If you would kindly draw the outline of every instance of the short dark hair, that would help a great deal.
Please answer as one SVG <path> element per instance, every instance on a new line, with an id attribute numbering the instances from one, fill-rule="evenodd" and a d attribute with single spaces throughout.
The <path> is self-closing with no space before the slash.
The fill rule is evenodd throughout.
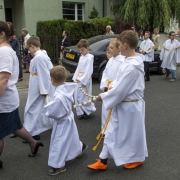
<path id="1" fill-rule="evenodd" d="M 132 30 L 125 30 L 127 31 L 123 31 L 119 36 L 117 39 L 123 43 L 127 43 L 130 47 L 131 48 L 136 49 L 138 42 L 138 38 L 139 40 L 137 33 Z"/>
<path id="2" fill-rule="evenodd" d="M 0 33 L 3 32 L 4 32 L 6 37 L 5 37 L 8 42 L 11 35 L 10 30 L 10 29 L 7 24 L 6 22 L 2 21 L 0 21 Z"/>
<path id="3" fill-rule="evenodd" d="M 7 22 L 7 24 L 9 28 L 10 32 L 10 36 L 14 36 L 15 34 L 15 30 L 13 24 L 11 22 Z"/>
<path id="4" fill-rule="evenodd" d="M 64 31 L 67 37 L 69 34 L 70 33 L 66 30 L 64 30 Z"/>
<path id="5" fill-rule="evenodd" d="M 41 47 L 41 45 L 39 37 L 35 36 L 31 36 L 28 40 L 27 42 L 27 46 L 34 45 L 36 47 Z"/>
<path id="6" fill-rule="evenodd" d="M 150 36 L 150 31 L 145 31 L 146 34 L 147 32 Z"/>
<path id="7" fill-rule="evenodd" d="M 86 39 L 81 39 L 77 45 L 78 48 L 83 48 L 81 47 L 88 48 L 89 47 L 89 43 L 88 42 Z"/>
<path id="8" fill-rule="evenodd" d="M 50 72 L 51 79 L 52 78 L 53 78 L 55 82 L 60 83 L 66 82 L 65 81 L 67 76 L 67 72 L 65 68 L 62 66 L 58 65 L 58 66 L 53 67 Z"/>
<path id="9" fill-rule="evenodd" d="M 170 31 L 169 34 L 170 37 L 172 33 L 176 33 L 174 31 Z"/>

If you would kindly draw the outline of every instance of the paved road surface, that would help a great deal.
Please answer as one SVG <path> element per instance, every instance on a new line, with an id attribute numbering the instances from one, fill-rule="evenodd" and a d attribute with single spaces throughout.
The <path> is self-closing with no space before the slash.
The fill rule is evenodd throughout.
<path id="1" fill-rule="evenodd" d="M 48 179 L 57 180 L 93 180 L 180 180 L 180 99 L 180 67 L 179 66 L 177 75 L 179 78 L 176 82 L 168 82 L 165 78 L 165 76 L 161 76 L 154 74 L 151 77 L 151 81 L 146 83 L 145 97 L 146 105 L 146 121 L 147 139 L 149 155 L 144 164 L 144 165 L 134 170 L 126 170 L 121 167 L 115 167 L 113 160 L 108 160 L 108 170 L 104 172 L 95 172 L 86 168 L 87 163 L 93 163 L 100 153 L 102 145 L 95 152 L 91 149 L 96 143 L 95 138 L 100 129 L 101 103 L 96 102 L 97 111 L 91 116 L 89 120 L 81 121 L 76 119 L 76 121 L 80 136 L 82 141 L 88 144 L 89 148 L 83 156 L 67 163 L 66 166 L 67 170 L 66 172 L 53 177 L 47 176 L 48 167 L 47 165 L 49 144 L 51 131 L 49 131 L 42 133 L 41 137 L 45 147 L 40 149 L 38 155 L 34 158 L 29 158 L 27 155 L 29 148 L 27 144 L 23 144 L 20 138 L 11 139 L 8 137 L 5 138 L 5 145 L 3 154 L 1 158 L 4 162 L 4 168 L 0 172 L 0 180 L 50 180 Z M 21 116 L 22 118 L 27 95 L 27 91 L 19 91 L 21 101 L 20 110 Z M 99 94 L 99 83 L 97 80 L 93 80 L 93 94 Z"/>

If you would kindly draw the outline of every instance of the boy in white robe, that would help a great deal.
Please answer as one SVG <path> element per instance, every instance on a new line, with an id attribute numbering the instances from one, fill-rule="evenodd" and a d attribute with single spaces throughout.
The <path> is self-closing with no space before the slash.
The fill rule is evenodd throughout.
<path id="1" fill-rule="evenodd" d="M 104 92 L 106 92 L 111 82 L 114 81 L 118 72 L 118 70 L 120 66 L 124 60 L 125 57 L 120 54 L 119 51 L 119 44 L 117 39 L 112 39 L 110 42 L 109 46 L 109 50 L 112 57 L 111 57 L 106 65 L 105 69 L 104 69 L 100 85 L 100 89 Z M 101 124 L 102 129 L 103 127 L 103 126 L 105 122 L 108 115 L 108 111 L 105 108 L 103 103 L 102 102 L 102 107 Z"/>
<path id="2" fill-rule="evenodd" d="M 143 99 L 144 93 L 144 66 L 142 58 L 136 54 L 135 49 L 137 45 L 138 41 L 138 37 L 136 33 L 131 30 L 123 31 L 118 38 L 120 42 L 120 51 L 122 55 L 126 56 L 125 60 L 121 65 L 118 71 L 117 77 L 113 82 L 113 87 L 109 87 L 108 91 L 99 95 L 96 100 L 102 100 L 106 109 L 112 112 L 109 123 L 107 128 L 102 150 L 98 159 L 96 163 L 86 166 L 90 169 L 97 170 L 107 170 L 107 162 L 108 158 L 112 158 L 117 166 L 124 165 L 124 168 L 131 169 L 135 168 L 143 164 L 143 162 L 147 156 L 146 134 L 145 131 L 145 103 Z"/>
<path id="3" fill-rule="evenodd" d="M 87 94 L 92 95 L 92 78 L 91 76 L 93 72 L 93 68 L 94 56 L 90 54 L 89 53 L 89 45 L 87 40 L 85 39 L 81 39 L 78 44 L 77 47 L 79 48 L 81 55 L 77 68 L 72 79 L 73 79 L 74 82 L 78 83 L 78 86 L 81 86 L 82 88 Z M 85 101 L 87 104 L 86 106 L 84 105 L 80 107 L 78 106 L 76 109 L 77 116 L 78 116 L 80 120 L 85 119 L 87 119 L 90 114 L 96 111 L 96 109 L 94 105 L 94 103 L 92 103 L 90 98 L 82 93 L 78 87 L 77 88 L 74 95 L 75 103 L 76 104 L 83 104 Z"/>
<path id="4" fill-rule="evenodd" d="M 74 119 L 74 115 L 72 111 L 73 94 L 77 85 L 76 83 L 65 83 L 67 73 L 65 68 L 61 66 L 56 66 L 50 71 L 51 79 L 52 83 L 56 88 L 54 95 L 53 100 L 45 106 L 46 114 L 47 117 L 54 119 L 50 145 L 49 154 L 48 165 L 51 167 L 48 173 L 50 175 L 55 175 L 62 172 L 66 171 L 65 166 L 65 162 L 73 159 L 80 156 L 86 150 L 88 146 L 83 143 L 79 140 L 79 136 L 77 128 Z"/>
<path id="5" fill-rule="evenodd" d="M 176 67 L 178 62 L 180 62 L 180 43 L 179 41 L 175 39 L 175 32 L 173 31 L 172 30 L 169 34 L 170 39 L 166 40 L 161 51 L 160 56 L 160 60 L 162 60 L 162 62 L 161 67 L 165 69 L 166 71 L 166 78 L 168 78 L 171 72 L 172 75 L 172 78 L 168 81 L 173 82 L 175 82 L 177 78 L 176 73 Z"/>
<path id="6" fill-rule="evenodd" d="M 28 39 L 27 43 L 30 53 L 34 55 L 34 57 L 31 61 L 30 66 L 30 76 L 29 83 L 28 96 L 25 108 L 24 117 L 24 123 L 23 125 L 25 129 L 29 132 L 34 139 L 39 140 L 40 138 L 39 134 L 42 132 L 52 128 L 52 120 L 45 116 L 44 110 L 44 106 L 46 103 L 46 95 L 51 94 L 53 90 L 50 79 L 50 70 L 51 70 L 53 66 L 45 50 L 40 50 L 40 42 L 38 37 L 33 36 Z M 26 143 L 26 140 L 22 142 Z"/>
<path id="7" fill-rule="evenodd" d="M 144 64 L 145 77 L 145 81 L 150 81 L 149 65 L 149 62 L 152 62 L 154 59 L 154 52 L 155 46 L 153 42 L 149 39 L 150 35 L 150 32 L 148 31 L 146 31 L 145 34 L 144 38 L 146 39 L 141 43 L 139 50 L 145 57 Z"/>

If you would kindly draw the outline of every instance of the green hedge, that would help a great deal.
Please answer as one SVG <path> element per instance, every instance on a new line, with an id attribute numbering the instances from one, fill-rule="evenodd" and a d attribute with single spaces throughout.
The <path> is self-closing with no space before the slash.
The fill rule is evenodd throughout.
<path id="1" fill-rule="evenodd" d="M 71 40 L 71 45 L 75 45 L 77 42 L 77 40 L 79 40 L 83 38 L 87 39 L 94 36 L 98 35 L 105 34 L 106 28 L 107 25 L 111 25 L 113 29 L 114 25 L 114 21 L 112 17 L 111 16 L 107 16 L 103 18 L 96 18 L 89 21 L 84 21 L 86 22 L 80 21 L 74 21 L 63 19 L 47 21 L 41 21 L 37 22 L 37 30 L 36 34 L 40 37 L 42 46 L 42 49 L 45 49 L 48 53 L 52 60 L 54 59 L 54 54 L 56 46 L 54 45 L 55 41 L 55 36 L 59 36 L 59 47 L 60 45 L 60 39 L 62 38 L 62 34 L 63 30 L 67 30 L 69 32 L 69 36 Z"/>

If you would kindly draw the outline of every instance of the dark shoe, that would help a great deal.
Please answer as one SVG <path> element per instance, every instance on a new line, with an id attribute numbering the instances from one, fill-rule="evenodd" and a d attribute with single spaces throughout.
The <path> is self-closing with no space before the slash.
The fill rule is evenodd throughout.
<path id="1" fill-rule="evenodd" d="M 84 119 L 88 119 L 89 117 L 85 112 L 83 116 L 84 116 Z"/>
<path id="2" fill-rule="evenodd" d="M 0 159 L 0 169 L 3 168 L 3 163 Z"/>
<path id="3" fill-rule="evenodd" d="M 166 73 L 166 78 L 168 78 L 171 73 Z"/>
<path id="4" fill-rule="evenodd" d="M 87 150 L 88 146 L 84 143 L 83 142 L 82 151 L 77 157 L 83 156 L 81 155 Z"/>
<path id="5" fill-rule="evenodd" d="M 19 78 L 18 81 L 22 81 L 23 79 L 24 78 Z"/>
<path id="6" fill-rule="evenodd" d="M 55 168 L 51 167 L 48 172 L 48 174 L 52 176 L 56 175 L 60 173 L 62 173 L 66 171 L 66 168 L 65 167 L 59 168 Z"/>
<path id="7" fill-rule="evenodd" d="M 80 120 L 84 119 L 84 115 L 80 115 L 82 116 L 78 116 L 79 121 Z"/>
<path id="8" fill-rule="evenodd" d="M 24 73 L 31 73 L 28 71 L 24 71 Z"/>
<path id="9" fill-rule="evenodd" d="M 44 146 L 42 142 L 36 142 L 36 146 L 33 153 L 29 153 L 28 155 L 29 157 L 33 157 L 36 156 L 36 155 L 38 151 L 40 146 L 43 147 Z"/>
<path id="10" fill-rule="evenodd" d="M 16 135 L 12 133 L 10 136 L 10 138 L 13 138 L 18 137 Z"/>
<path id="11" fill-rule="evenodd" d="M 36 140 L 40 140 L 40 135 L 35 135 L 37 136 L 32 136 L 32 138 Z M 27 143 L 27 141 L 25 140 L 23 140 L 23 143 Z"/>

